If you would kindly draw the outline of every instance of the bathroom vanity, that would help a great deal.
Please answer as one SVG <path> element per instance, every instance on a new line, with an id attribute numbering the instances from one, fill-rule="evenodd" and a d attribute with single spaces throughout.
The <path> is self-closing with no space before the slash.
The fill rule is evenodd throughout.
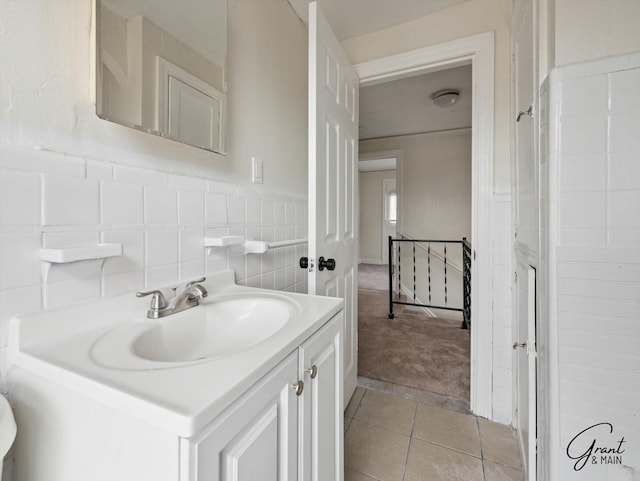
<path id="1" fill-rule="evenodd" d="M 328 480 L 343 480 L 343 305 L 340 299 L 271 291 L 235 286 L 232 272 L 226 270 L 203 283 L 210 295 L 195 308 L 158 320 L 146 319 L 146 302 L 131 294 L 14 319 L 11 348 L 16 376 L 14 397 L 17 407 L 18 431 L 27 452 L 16 452 L 15 478 L 25 481 L 99 481 Z"/>

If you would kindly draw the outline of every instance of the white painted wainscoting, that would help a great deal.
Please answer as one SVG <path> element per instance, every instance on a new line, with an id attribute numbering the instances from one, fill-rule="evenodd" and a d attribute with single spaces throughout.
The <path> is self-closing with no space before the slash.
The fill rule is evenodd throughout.
<path id="1" fill-rule="evenodd" d="M 540 355 L 547 370 L 542 372 L 542 388 L 548 414 L 541 437 L 547 443 L 545 455 L 548 461 L 543 479 L 563 481 L 632 481 L 640 478 L 640 114 L 640 52 L 559 68 L 551 72 L 541 91 L 541 222 L 543 238 L 541 253 L 543 302 L 541 308 L 542 333 Z M 568 458 L 567 447 L 575 435 L 597 423 L 611 423 L 613 433 L 606 424 L 591 431 L 581 446 L 568 447 L 573 456 L 583 452 L 595 438 L 596 446 L 617 447 L 621 437 L 625 440 L 620 458 L 590 458 L 583 468 L 576 470 L 576 460 Z"/>

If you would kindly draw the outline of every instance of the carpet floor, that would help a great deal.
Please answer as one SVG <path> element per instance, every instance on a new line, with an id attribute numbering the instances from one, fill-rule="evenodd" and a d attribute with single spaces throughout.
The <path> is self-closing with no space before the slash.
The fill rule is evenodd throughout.
<path id="1" fill-rule="evenodd" d="M 386 290 L 363 288 L 362 264 L 360 268 L 358 331 L 358 375 L 433 392 L 468 401 L 470 386 L 470 342 L 469 331 L 460 329 L 460 321 L 440 318 L 430 318 L 419 311 L 401 306 L 394 306 L 395 319 L 388 320 L 388 294 Z"/>
<path id="2" fill-rule="evenodd" d="M 382 290 L 388 290 L 389 283 L 388 272 L 388 265 L 359 264 L 358 269 L 359 276 L 358 281 L 359 288 Z"/>

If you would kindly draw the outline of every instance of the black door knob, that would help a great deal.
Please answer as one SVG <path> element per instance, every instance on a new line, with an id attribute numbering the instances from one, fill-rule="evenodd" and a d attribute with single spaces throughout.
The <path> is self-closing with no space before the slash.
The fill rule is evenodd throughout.
<path id="1" fill-rule="evenodd" d="M 320 257 L 318 261 L 318 267 L 320 271 L 324 270 L 324 268 L 325 268 L 330 271 L 334 270 L 336 265 L 335 261 L 336 260 L 331 258 L 327 259 L 323 258 L 325 257 Z"/>
<path id="2" fill-rule="evenodd" d="M 299 264 L 300 268 L 307 269 L 308 267 L 308 258 L 306 257 L 301 257 L 299 260 Z"/>

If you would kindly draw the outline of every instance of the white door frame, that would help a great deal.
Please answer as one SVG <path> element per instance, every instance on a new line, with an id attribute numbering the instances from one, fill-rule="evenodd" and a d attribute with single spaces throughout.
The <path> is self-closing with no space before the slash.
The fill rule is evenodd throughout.
<path id="1" fill-rule="evenodd" d="M 398 222 L 397 224 L 398 213 L 397 206 L 399 202 L 399 199 L 397 187 L 397 171 L 396 174 L 396 178 L 386 178 L 382 179 L 382 207 L 382 229 L 380 241 L 381 243 L 381 260 L 383 265 L 388 265 L 390 261 L 388 253 L 388 240 L 389 234 L 393 231 L 392 238 L 396 238 L 398 230 Z M 387 217 L 388 211 L 387 194 L 393 191 L 396 195 L 396 222 L 392 229 Z M 389 185 L 393 184 L 393 190 L 389 190 Z"/>
<path id="2" fill-rule="evenodd" d="M 402 161 L 403 151 L 400 149 L 393 149 L 395 150 L 378 151 L 363 153 L 359 153 L 359 161 L 367 161 L 383 159 L 395 159 L 396 187 L 396 193 L 398 201 L 397 206 L 397 210 L 396 233 L 401 232 L 402 218 L 402 209 L 400 201 L 401 191 L 401 183 L 400 181 L 402 169 Z M 383 254 L 381 257 L 381 263 L 385 259 Z"/>
<path id="3" fill-rule="evenodd" d="M 470 404 L 472 412 L 483 417 L 492 418 L 492 381 L 493 377 L 492 352 L 493 329 L 492 318 L 493 288 L 492 275 L 491 210 L 493 191 L 494 113 L 494 35 L 492 31 L 371 61 L 356 64 L 355 68 L 360 78 L 360 86 L 367 86 L 430 72 L 472 64 L 472 239 L 474 252 L 472 262 L 471 310 L 473 314 L 471 334 L 471 374 Z"/>

